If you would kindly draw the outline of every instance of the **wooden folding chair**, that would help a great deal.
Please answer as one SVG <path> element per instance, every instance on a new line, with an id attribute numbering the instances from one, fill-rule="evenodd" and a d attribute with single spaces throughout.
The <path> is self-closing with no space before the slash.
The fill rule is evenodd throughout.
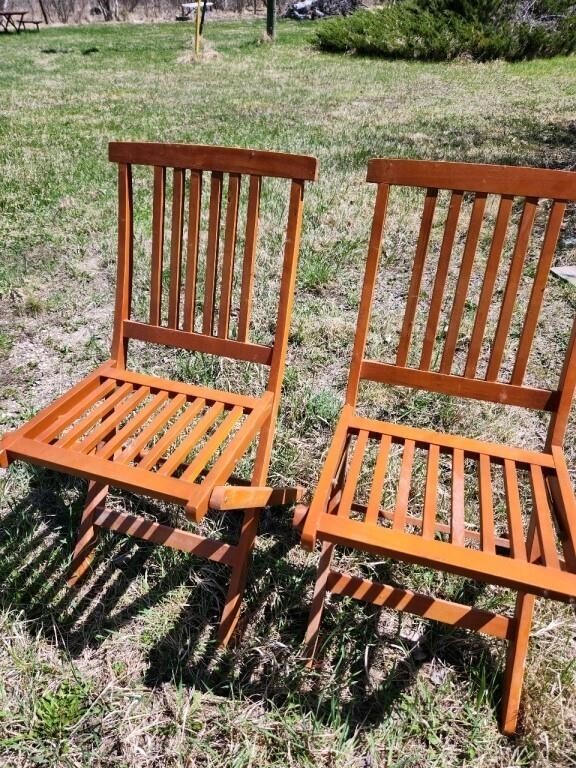
<path id="1" fill-rule="evenodd" d="M 302 546 L 311 550 L 319 539 L 322 550 L 306 637 L 306 655 L 311 663 L 315 652 L 326 592 L 343 595 L 505 639 L 509 642 L 503 694 L 501 730 L 509 735 L 515 731 L 535 595 L 566 601 L 576 598 L 576 505 L 562 446 L 576 381 L 576 323 L 573 328 L 557 389 L 541 388 L 524 383 L 547 280 L 568 201 L 576 200 L 576 175 L 571 172 L 468 164 L 378 159 L 369 162 L 367 181 L 377 183 L 377 194 L 345 403 L 310 507 L 298 507 L 295 522 L 302 526 Z M 358 413 L 359 384 L 366 380 L 549 412 L 551 419 L 543 450 L 530 450 L 367 418 Z M 517 592 L 515 615 L 506 616 L 331 570 L 331 561 L 336 544 L 506 587 Z M 389 275 L 376 301 L 389 302 L 388 314 L 373 328 L 377 305 L 374 297 L 390 196 L 424 200 L 414 231 L 414 259 L 407 250 L 409 217 L 403 214 L 395 247 L 406 264 L 405 310 L 391 308 L 389 295 L 399 293 Z M 388 343 L 394 356 L 390 363 L 367 356 L 367 343 L 386 347 L 383 326 L 398 317 L 397 340 Z M 538 358 L 546 349 L 546 344 L 538 346 Z"/>
<path id="2" fill-rule="evenodd" d="M 106 528 L 201 556 L 231 566 L 232 575 L 219 630 L 220 642 L 228 643 L 238 619 L 249 558 L 257 529 L 260 507 L 296 501 L 301 489 L 266 487 L 266 482 L 285 363 L 300 240 L 304 183 L 316 179 L 316 160 L 311 157 L 243 149 L 152 143 L 111 143 L 108 158 L 119 165 L 119 226 L 117 283 L 111 359 L 19 429 L 5 436 L 0 444 L 0 460 L 4 467 L 16 458 L 89 479 L 90 483 L 70 573 L 71 585 L 83 576 L 90 563 L 99 528 Z M 250 396 L 145 375 L 127 367 L 128 345 L 130 339 L 261 364 L 270 368 L 266 388 L 262 396 Z M 275 327 L 270 344 L 250 342 L 261 191 L 266 177 L 291 180 Z M 105 507 L 109 484 L 181 505 L 187 516 L 198 523 L 210 509 L 244 510 L 238 545 L 232 545 Z M 133 165 L 153 166 L 151 255 L 146 266 L 150 279 L 144 321 L 134 320 L 133 280 L 143 281 L 134 274 L 134 222 Z M 257 446 L 250 482 L 226 484 L 237 464 L 256 440 Z M 210 174 L 207 238 L 201 237 L 203 173 Z M 172 169 L 171 217 L 165 231 L 167 169 Z M 246 209 L 245 230 L 239 234 L 239 211 Z M 164 258 L 164 243 L 170 229 L 169 260 Z M 266 293 L 273 289 L 273 275 L 266 275 Z M 237 259 L 237 239 L 243 240 L 243 254 Z M 183 246 L 187 230 L 186 257 L 183 265 Z M 227 197 L 225 216 L 221 212 L 223 197 Z M 265 321 L 273 327 L 273 317 Z"/>

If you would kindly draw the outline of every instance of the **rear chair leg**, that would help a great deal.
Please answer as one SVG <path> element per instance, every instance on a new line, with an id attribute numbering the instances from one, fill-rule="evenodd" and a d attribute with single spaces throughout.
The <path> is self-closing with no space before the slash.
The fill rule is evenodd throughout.
<path id="1" fill-rule="evenodd" d="M 322 549 L 317 574 L 306 633 L 304 642 L 305 646 L 304 653 L 308 668 L 312 666 L 317 648 L 320 625 L 322 617 L 329 573 L 332 558 L 335 545 L 330 542 L 323 542 Z"/>
<path id="2" fill-rule="evenodd" d="M 90 565 L 93 558 L 93 553 L 97 540 L 98 534 L 93 522 L 96 517 L 104 508 L 109 486 L 90 481 L 78 534 L 76 545 L 73 553 L 69 576 L 67 581 L 69 586 L 74 586 L 84 576 Z"/>
<path id="3" fill-rule="evenodd" d="M 515 622 L 515 630 L 513 638 L 509 642 L 503 687 L 500 723 L 501 731 L 506 735 L 512 735 L 516 732 L 521 694 L 523 685 L 525 665 L 535 600 L 535 596 L 518 592 L 514 616 Z"/>
<path id="4" fill-rule="evenodd" d="M 250 557 L 257 531 L 260 515 L 260 509 L 249 509 L 244 512 L 241 532 L 236 551 L 236 560 L 232 568 L 232 572 L 228 591 L 218 631 L 218 641 L 221 646 L 227 646 L 234 632 L 239 618 L 242 599 L 246 583 L 248 569 L 250 562 Z"/>

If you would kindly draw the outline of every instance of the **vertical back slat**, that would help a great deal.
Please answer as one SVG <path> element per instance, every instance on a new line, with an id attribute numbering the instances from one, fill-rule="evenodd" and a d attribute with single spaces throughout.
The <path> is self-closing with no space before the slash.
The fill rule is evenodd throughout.
<path id="1" fill-rule="evenodd" d="M 192 170 L 190 176 L 188 230 L 186 271 L 183 328 L 187 331 L 194 331 L 196 296 L 196 287 L 199 245 L 202 187 L 202 171 Z"/>
<path id="2" fill-rule="evenodd" d="M 291 180 L 290 196 L 280 291 L 276 324 L 276 331 L 268 385 L 268 389 L 275 392 L 279 390 L 284 373 L 290 319 L 293 305 L 297 265 L 297 257 L 299 252 L 303 211 L 304 183 L 298 180 Z"/>
<path id="3" fill-rule="evenodd" d="M 405 312 L 401 331 L 398 351 L 396 361 L 396 365 L 405 366 L 407 360 L 410 343 L 420 291 L 420 287 L 426 258 L 438 193 L 438 189 L 428 189 L 426 194 L 411 280 L 409 286 Z"/>
<path id="4" fill-rule="evenodd" d="M 463 197 L 463 192 L 457 191 L 452 193 L 447 217 L 444 232 L 430 306 L 419 367 L 427 371 L 430 367 L 447 276 L 451 256 Z"/>
<path id="5" fill-rule="evenodd" d="M 508 334 L 514 306 L 516 299 L 524 262 L 537 209 L 537 200 L 533 198 L 526 198 L 524 205 L 505 290 L 495 336 L 485 379 L 494 382 L 498 375 Z"/>
<path id="6" fill-rule="evenodd" d="M 156 166 L 154 170 L 153 205 L 152 240 L 151 269 L 150 312 L 150 324 L 160 325 L 161 313 L 162 276 L 163 264 L 164 234 L 165 200 L 165 190 L 166 168 Z"/>
<path id="7" fill-rule="evenodd" d="M 171 233 L 170 279 L 168 317 L 168 326 L 173 329 L 178 328 L 180 305 L 181 269 L 184 204 L 185 170 L 178 168 L 174 168 Z"/>
<path id="8" fill-rule="evenodd" d="M 453 362 L 454 354 L 466 299 L 472 269 L 486 205 L 487 195 L 479 192 L 475 197 L 462 260 L 461 264 L 447 333 L 444 345 L 440 368 L 440 373 L 450 373 Z"/>
<path id="9" fill-rule="evenodd" d="M 563 365 L 558 388 L 561 393 L 557 409 L 551 420 L 546 441 L 547 450 L 552 446 L 562 446 L 576 387 L 576 317 L 573 322 L 572 330 Z"/>
<path id="10" fill-rule="evenodd" d="M 131 165 L 124 163 L 118 163 L 118 258 L 114 324 L 112 346 L 112 357 L 119 367 L 124 367 L 126 362 L 127 340 L 123 336 L 123 321 L 130 317 L 132 297 L 133 253 L 133 211 L 132 174 Z"/>
<path id="11" fill-rule="evenodd" d="M 258 233 L 261 180 L 260 176 L 251 176 L 249 185 L 244 256 L 243 262 L 239 318 L 237 340 L 247 342 L 250 318 L 255 265 L 256 249 Z"/>
<path id="12" fill-rule="evenodd" d="M 515 385 L 521 385 L 524 377 L 533 339 L 537 324 L 544 293 L 550 269 L 562 223 L 566 206 L 564 202 L 554 201 L 549 215 L 537 269 L 525 318 L 514 367 L 510 382 Z"/>
<path id="13" fill-rule="evenodd" d="M 222 277 L 218 323 L 218 336 L 224 338 L 228 335 L 231 306 L 233 277 L 234 273 L 234 262 L 236 246 L 238 213 L 241 178 L 240 174 L 230 174 L 229 179 L 223 255 Z"/>
<path id="14" fill-rule="evenodd" d="M 202 330 L 204 334 L 212 335 L 213 331 L 215 299 L 220 232 L 221 207 L 223 174 L 219 172 L 212 172 L 211 179 L 211 184 L 206 261 L 203 319 Z"/>
<path id="15" fill-rule="evenodd" d="M 513 203 L 513 196 L 501 196 L 489 254 L 487 260 L 481 292 L 477 307 L 475 320 L 467 357 L 464 375 L 468 377 L 474 377 L 476 373 L 479 357 L 496 280 L 501 256 L 504 245 Z"/>
<path id="16" fill-rule="evenodd" d="M 378 187 L 373 218 L 367 259 L 360 303 L 346 395 L 346 404 L 355 405 L 357 397 L 361 367 L 365 349 L 371 311 L 376 274 L 381 251 L 382 236 L 386 214 L 389 191 L 389 185 L 381 183 Z"/>

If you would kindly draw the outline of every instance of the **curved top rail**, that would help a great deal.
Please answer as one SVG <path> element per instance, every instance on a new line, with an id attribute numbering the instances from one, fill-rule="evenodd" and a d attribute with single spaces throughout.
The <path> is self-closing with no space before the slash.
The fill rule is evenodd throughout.
<path id="1" fill-rule="evenodd" d="M 250 149 L 184 144 L 174 144 L 150 142 L 110 142 L 109 147 L 109 160 L 113 162 L 159 166 L 231 173 L 245 174 L 313 181 L 317 179 L 317 159 L 310 156 Z"/>
<path id="2" fill-rule="evenodd" d="M 576 200 L 576 172 L 569 171 L 485 164 L 428 161 L 420 160 L 374 158 L 368 162 L 367 182 L 388 183 L 388 184 L 486 193 L 541 198 L 552 198 L 560 200 Z"/>

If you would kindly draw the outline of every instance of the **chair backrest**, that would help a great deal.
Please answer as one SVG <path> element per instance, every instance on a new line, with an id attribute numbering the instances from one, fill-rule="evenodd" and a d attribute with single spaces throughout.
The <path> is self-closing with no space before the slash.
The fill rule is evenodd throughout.
<path id="1" fill-rule="evenodd" d="M 118 269 L 112 357 L 124 367 L 129 338 L 209 353 L 270 366 L 268 388 L 276 391 L 282 378 L 289 327 L 301 230 L 304 181 L 317 179 L 317 161 L 311 157 L 245 149 L 175 144 L 125 142 L 109 144 L 109 160 L 118 163 L 119 223 L 118 246 Z M 284 254 L 274 339 L 271 345 L 250 343 L 249 334 L 257 244 L 262 177 L 275 177 L 291 181 L 284 245 Z M 134 267 L 134 199 L 132 177 L 132 165 L 153 166 L 152 223 L 148 318 L 144 323 L 134 320 L 132 314 L 132 290 Z M 207 187 L 204 174 L 209 175 L 209 203 L 205 257 L 200 259 L 201 245 L 203 182 Z M 244 233 L 238 237 L 240 196 L 243 176 L 249 176 Z M 239 286 L 239 305 L 234 313 L 238 321 L 231 327 L 233 283 Z M 237 257 L 237 242 L 245 240 L 241 258 Z M 166 222 L 166 201 L 171 197 L 170 219 Z M 169 229 L 169 254 L 163 253 Z M 171 196 L 167 194 L 170 179 L 172 183 Z M 226 200 L 225 215 L 222 210 L 224 196 Z"/>
<path id="2" fill-rule="evenodd" d="M 375 159 L 369 162 L 367 181 L 377 183 L 378 187 L 346 400 L 355 406 L 360 380 L 365 379 L 549 411 L 553 414 L 548 442 L 561 444 L 576 382 L 576 323 L 573 328 L 557 390 L 527 385 L 524 380 L 549 273 L 568 202 L 576 200 L 576 174 L 568 171 L 427 161 Z M 365 357 L 390 190 L 395 185 L 425 190 L 414 255 L 405 259 L 411 272 L 394 360 L 388 363 Z M 529 260 L 525 256 L 538 239 L 538 254 Z M 446 200 L 445 214 L 439 216 L 439 196 Z M 519 312 L 521 317 L 511 333 L 512 316 Z M 521 280 L 526 302 L 518 301 Z M 414 325 L 418 310 L 420 321 L 417 333 Z M 487 217 L 488 203 L 496 214 Z M 429 247 L 434 230 L 436 247 Z M 463 318 L 466 313 L 468 325 L 463 331 Z M 430 279 L 423 285 L 425 269 Z"/>

